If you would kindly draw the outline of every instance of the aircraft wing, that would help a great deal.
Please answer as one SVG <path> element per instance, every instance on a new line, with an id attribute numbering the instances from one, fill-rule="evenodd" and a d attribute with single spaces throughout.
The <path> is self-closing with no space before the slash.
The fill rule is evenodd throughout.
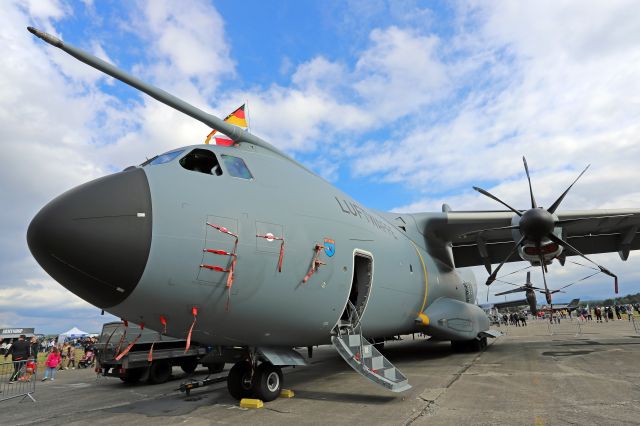
<path id="1" fill-rule="evenodd" d="M 451 253 L 443 251 L 431 253 L 442 261 L 453 264 L 457 267 L 466 267 L 500 263 L 506 257 L 513 247 L 514 243 L 510 230 L 494 230 L 466 236 L 463 234 L 478 230 L 510 226 L 514 213 L 507 211 L 481 211 L 463 212 L 447 211 L 436 217 L 416 217 L 419 226 L 424 224 L 425 237 L 440 240 L 444 245 L 451 244 Z M 582 218 L 586 219 L 563 225 L 563 238 L 586 255 L 609 252 L 623 252 L 620 257 L 628 256 L 628 250 L 640 250 L 640 209 L 608 209 L 604 210 L 588 210 L 556 212 L 560 220 Z M 522 261 L 518 255 L 514 254 L 509 261 Z M 572 251 L 565 249 L 563 253 L 569 256 L 575 255 Z M 630 216 L 601 218 L 601 216 L 629 215 Z"/>
<path id="2" fill-rule="evenodd" d="M 497 309 L 525 306 L 529 306 L 529 305 L 526 299 L 521 299 L 523 300 L 516 300 L 512 301 L 502 302 L 493 303 L 493 307 Z"/>

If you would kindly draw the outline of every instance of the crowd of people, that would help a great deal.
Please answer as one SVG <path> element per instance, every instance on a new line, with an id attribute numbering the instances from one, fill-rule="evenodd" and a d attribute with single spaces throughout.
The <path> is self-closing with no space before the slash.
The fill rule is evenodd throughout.
<path id="1" fill-rule="evenodd" d="M 640 315 L 640 304 L 617 304 L 612 306 L 581 306 L 576 309 L 574 315 L 572 310 L 564 309 L 555 312 L 551 315 L 545 311 L 541 311 L 537 314 L 539 319 L 548 319 L 550 323 L 560 324 L 562 319 L 572 319 L 575 315 L 579 321 L 593 321 L 600 323 L 618 320 L 623 320 L 632 321 L 635 315 Z M 496 315 L 489 315 L 492 323 L 498 325 L 505 325 L 526 326 L 529 315 L 528 311 L 522 311 L 518 312 L 508 312 Z"/>
<path id="2" fill-rule="evenodd" d="M 583 307 L 579 309 L 578 318 L 583 321 L 594 321 L 594 316 L 596 322 L 599 323 L 625 319 L 628 321 L 632 321 L 635 310 L 640 315 L 640 305 L 638 304 L 633 305 L 629 304 L 624 305 L 604 306 Z"/>
<path id="3" fill-rule="evenodd" d="M 13 372 L 10 376 L 9 383 L 14 383 L 18 381 L 29 381 L 37 368 L 39 353 L 46 353 L 44 363 L 45 369 L 42 381 L 55 380 L 56 371 L 61 370 L 74 369 L 78 367 L 92 367 L 95 362 L 95 348 L 96 338 L 90 337 L 59 342 L 57 338 L 47 339 L 39 339 L 34 336 L 27 340 L 25 335 L 20 335 L 17 340 L 0 343 L 0 354 L 4 355 L 5 360 L 11 355 L 13 363 Z"/>

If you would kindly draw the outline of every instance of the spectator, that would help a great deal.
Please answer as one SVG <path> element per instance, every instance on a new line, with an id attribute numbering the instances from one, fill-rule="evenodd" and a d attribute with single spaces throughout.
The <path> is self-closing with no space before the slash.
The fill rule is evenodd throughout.
<path id="1" fill-rule="evenodd" d="M 37 363 L 37 360 L 40 346 L 38 341 L 36 337 L 34 335 L 30 340 L 30 355 L 34 360 L 35 363 Z"/>
<path id="2" fill-rule="evenodd" d="M 628 321 L 631 321 L 633 316 L 633 309 L 631 305 L 627 305 L 626 310 L 626 312 L 628 316 Z"/>
<path id="3" fill-rule="evenodd" d="M 71 344 L 67 347 L 67 370 L 71 365 L 73 370 L 76 368 L 76 350 L 75 345 Z"/>
<path id="4" fill-rule="evenodd" d="M 616 304 L 614 307 L 615 313 L 618 320 L 620 320 L 622 319 L 620 310 L 620 306 Z"/>
<path id="5" fill-rule="evenodd" d="M 526 317 L 526 315 L 525 314 L 521 312 L 520 315 L 520 321 L 522 325 L 523 326 L 527 326 Z"/>
<path id="6" fill-rule="evenodd" d="M 59 370 L 63 370 L 68 368 L 66 364 L 67 364 L 67 359 L 69 343 L 65 341 L 60 349 L 61 362 L 59 364 Z"/>
<path id="7" fill-rule="evenodd" d="M 596 306 L 594 310 L 596 317 L 596 319 L 597 323 L 602 323 L 602 312 L 600 307 Z"/>
<path id="8" fill-rule="evenodd" d="M 62 358 L 61 358 L 59 349 L 54 346 L 48 356 L 45 363 L 46 368 L 44 376 L 42 381 L 46 381 L 48 378 L 53 381 L 55 379 L 56 371 L 58 366 L 61 362 Z"/>
<path id="9" fill-rule="evenodd" d="M 11 353 L 14 369 L 14 371 L 10 377 L 9 384 L 15 383 L 15 382 L 19 377 L 21 369 L 26 363 L 30 355 L 30 344 L 25 341 L 25 335 L 20 335 L 18 341 L 11 345 L 10 349 L 5 355 L 5 360 Z"/>

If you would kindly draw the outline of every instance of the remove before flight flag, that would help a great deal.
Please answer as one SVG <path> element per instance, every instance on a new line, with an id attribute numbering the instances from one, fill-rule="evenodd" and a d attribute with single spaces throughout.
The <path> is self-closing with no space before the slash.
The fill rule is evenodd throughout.
<path id="1" fill-rule="evenodd" d="M 248 125 L 246 120 L 245 111 L 245 106 L 244 104 L 227 116 L 224 121 L 242 128 L 247 129 Z M 215 129 L 207 137 L 204 144 L 209 144 L 213 136 L 215 145 L 232 146 L 234 142 L 228 137 L 226 135 L 220 134 L 214 137 L 215 134 L 218 133 Z"/>

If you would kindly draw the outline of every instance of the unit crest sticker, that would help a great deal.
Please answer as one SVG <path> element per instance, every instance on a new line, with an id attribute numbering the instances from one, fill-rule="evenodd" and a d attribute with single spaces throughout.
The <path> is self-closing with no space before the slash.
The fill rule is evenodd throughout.
<path id="1" fill-rule="evenodd" d="M 335 244 L 334 240 L 325 237 L 324 242 L 324 250 L 325 254 L 329 257 L 332 257 L 335 253 Z"/>

